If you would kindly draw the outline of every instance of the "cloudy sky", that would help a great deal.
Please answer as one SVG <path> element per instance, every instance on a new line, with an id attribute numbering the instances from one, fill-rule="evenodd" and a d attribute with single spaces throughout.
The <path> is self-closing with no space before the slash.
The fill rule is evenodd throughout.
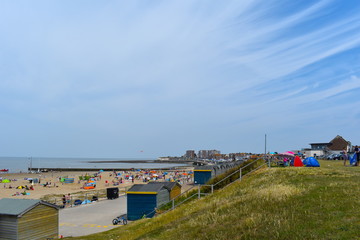
<path id="1" fill-rule="evenodd" d="M 187 149 L 217 149 L 223 152 L 263 152 L 266 133 L 268 151 L 283 151 L 308 147 L 311 142 L 328 142 L 338 134 L 355 144 L 360 144 L 360 2 L 356 0 L 312 0 L 304 1 L 266 0 L 220 1 L 216 0 L 176 1 L 145 0 L 139 1 L 69 1 L 22 1 L 0 0 L 0 156 L 77 157 L 100 157 L 143 158 L 184 154 Z"/>

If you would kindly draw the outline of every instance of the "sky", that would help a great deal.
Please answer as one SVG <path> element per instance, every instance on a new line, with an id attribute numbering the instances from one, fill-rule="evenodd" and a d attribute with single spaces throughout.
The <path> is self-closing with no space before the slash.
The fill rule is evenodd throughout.
<path id="1" fill-rule="evenodd" d="M 309 143 L 328 142 L 338 135 L 355 144 L 360 144 L 360 13 L 360 2 L 356 0 L 309 0 L 305 1 L 263 0 L 222 1 L 216 0 L 180 0 L 104 1 L 86 0 L 22 1 L 0 0 L 0 156 L 147 158 L 182 155 L 188 150 L 217 149 L 223 153 L 244 152 L 265 152 L 265 133 L 267 151 L 285 151 L 311 147 Z"/>

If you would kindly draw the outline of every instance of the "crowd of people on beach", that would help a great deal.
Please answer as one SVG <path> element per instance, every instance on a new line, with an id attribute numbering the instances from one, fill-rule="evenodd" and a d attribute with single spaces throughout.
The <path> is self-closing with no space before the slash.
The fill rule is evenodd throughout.
<path id="1" fill-rule="evenodd" d="M 91 180 L 93 183 L 93 187 L 99 190 L 109 187 L 122 187 L 127 188 L 134 184 L 146 183 L 152 181 L 162 181 L 177 182 L 181 184 L 190 184 L 193 180 L 193 172 L 191 168 L 180 170 L 145 170 L 135 169 L 120 171 L 113 171 L 83 172 L 50 172 L 46 174 L 40 174 L 36 175 L 28 173 L 20 173 L 0 176 L 1 189 L 5 189 L 0 194 L 4 197 L 15 196 L 13 197 L 31 195 L 30 198 L 39 198 L 51 194 L 67 194 L 68 192 L 72 193 L 89 190 L 85 187 Z M 73 179 L 71 183 L 64 181 L 64 177 L 66 180 Z"/>
<path id="2" fill-rule="evenodd" d="M 161 181 L 178 182 L 182 184 L 191 182 L 193 177 L 193 171 L 167 171 L 145 170 L 135 170 L 133 171 L 114 171 L 106 173 L 113 180 L 105 180 L 105 186 L 118 186 L 124 183 L 132 183 L 132 184 L 141 182 L 146 183 L 150 181 Z M 101 181 L 102 175 L 105 172 L 99 172 L 91 176 L 97 181 Z M 82 175 L 82 179 L 87 179 L 87 175 L 83 176 Z"/>

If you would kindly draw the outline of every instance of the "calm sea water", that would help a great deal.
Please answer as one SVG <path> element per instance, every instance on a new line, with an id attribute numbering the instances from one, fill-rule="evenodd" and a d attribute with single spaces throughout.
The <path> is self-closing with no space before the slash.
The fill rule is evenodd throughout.
<path id="1" fill-rule="evenodd" d="M 139 169 L 137 168 L 145 169 L 168 168 L 180 166 L 184 166 L 184 164 L 155 163 L 106 163 L 102 162 L 98 163 L 90 163 L 87 161 L 122 161 L 151 160 L 155 159 L 129 159 L 107 158 L 56 158 L 34 157 L 31 158 L 27 157 L 0 157 L 0 169 L 9 169 L 9 172 L 13 173 L 23 171 L 21 172 L 26 172 L 31 163 L 32 168 L 79 168 L 132 168 Z"/>

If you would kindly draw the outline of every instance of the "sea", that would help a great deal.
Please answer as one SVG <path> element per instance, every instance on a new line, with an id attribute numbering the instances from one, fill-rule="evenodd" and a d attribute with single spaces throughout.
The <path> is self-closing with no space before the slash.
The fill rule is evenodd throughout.
<path id="1" fill-rule="evenodd" d="M 187 165 L 183 164 L 161 163 L 139 163 L 138 161 L 150 161 L 156 159 L 147 159 L 115 158 L 67 158 L 45 157 L 0 157 L 0 169 L 9 169 L 9 173 L 27 172 L 29 167 L 35 168 L 69 168 L 70 171 L 72 167 L 73 168 L 102 168 L 107 169 L 111 168 L 138 169 L 150 169 L 169 168 L 185 166 Z M 96 163 L 92 163 L 91 161 L 96 161 Z M 134 163 L 128 162 L 130 161 L 134 161 Z M 108 161 L 115 161 L 109 163 Z M 127 162 L 120 162 L 125 161 Z"/>

